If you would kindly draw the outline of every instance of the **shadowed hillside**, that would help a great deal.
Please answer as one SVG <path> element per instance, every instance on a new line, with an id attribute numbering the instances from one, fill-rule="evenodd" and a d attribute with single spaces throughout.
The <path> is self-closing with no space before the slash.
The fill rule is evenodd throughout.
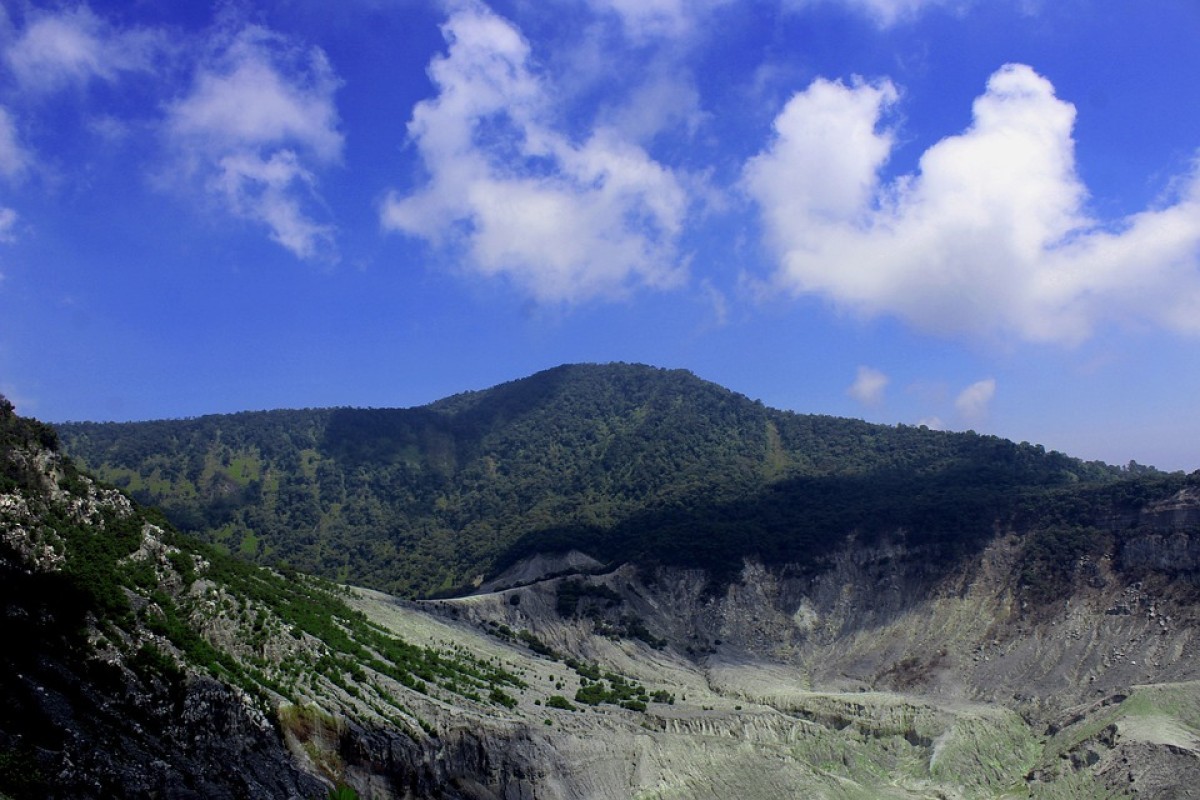
<path id="1" fill-rule="evenodd" d="M 601 560 L 649 557 L 657 563 L 736 569 L 742 555 L 802 561 L 854 533 L 868 536 L 903 529 L 920 540 L 937 541 L 949 555 L 971 550 L 981 538 L 1046 493 L 1120 481 L 1127 477 L 1115 468 L 992 437 L 776 411 L 686 372 L 616 364 L 562 366 L 527 378 L 412 409 L 337 409 L 244 413 L 183 420 L 120 424 L 75 423 L 58 427 L 67 451 L 96 473 L 144 502 L 160 506 L 176 525 L 249 560 L 292 566 L 402 594 L 427 594 L 471 585 L 537 547 L 568 548 L 579 531 Z M 1075 522 L 1094 523 L 1085 512 Z"/>
<path id="2" fill-rule="evenodd" d="M 514 567 L 476 595 L 415 603 L 246 563 L 172 531 L 165 520 L 91 478 L 57 453 L 54 429 L 17 417 L 0 401 L 0 634 L 0 797 L 199 797 L 547 798 L 908 798 L 1178 798 L 1200 779 L 1198 596 L 1200 589 L 1200 475 L 1135 477 L 992 438 L 775 414 L 735 398 L 760 415 L 778 458 L 748 489 L 709 476 L 710 489 L 664 478 L 608 518 L 530 527 L 496 548 L 492 563 Z M 288 476 L 236 442 L 237 422 L 290 419 L 262 443 L 308 478 L 330 473 L 374 443 L 370 462 L 429 476 L 429 485 L 468 496 L 462 476 L 499 450 L 489 437 L 513 431 L 546 411 L 527 396 L 558 404 L 564 385 L 551 382 L 508 385 L 509 397 L 478 393 L 420 410 L 383 412 L 388 421 L 355 434 L 333 424 L 372 422 L 376 412 L 291 412 L 160 424 L 204 438 L 200 485 L 261 486 L 260 499 L 279 493 Z M 850 440 L 812 438 L 815 447 L 842 448 L 842 471 L 804 474 L 788 423 L 855 434 Z M 643 403 L 631 412 L 673 436 L 684 431 Z M 170 464 L 162 458 L 145 480 L 169 488 Z M 621 565 L 552 553 L 581 546 Z M 538 474 L 515 450 L 516 476 Z M 597 461 L 560 456 L 565 469 Z"/>

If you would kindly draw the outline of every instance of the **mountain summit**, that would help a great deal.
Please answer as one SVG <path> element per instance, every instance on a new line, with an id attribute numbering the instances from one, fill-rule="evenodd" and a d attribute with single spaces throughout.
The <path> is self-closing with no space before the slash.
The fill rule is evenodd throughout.
<path id="1" fill-rule="evenodd" d="M 683 371 L 622 364 L 560 366 L 527 378 L 410 409 L 334 409 L 256 412 L 157 422 L 59 425 L 65 449 L 95 474 L 165 512 L 179 528 L 251 560 L 292 566 L 399 594 L 418 595 L 469 589 L 528 555 L 579 550 L 608 565 L 630 561 L 700 567 L 725 577 L 749 556 L 771 563 L 811 563 L 853 535 L 868 540 L 897 535 L 936 549 L 938 558 L 953 559 L 975 550 L 1000 525 L 1023 524 L 1021 514 L 1066 492 L 1097 508 L 1075 509 L 1071 524 L 1094 524 L 1096 514 L 1117 513 L 1091 494 L 1123 478 L 1119 469 L 992 437 L 778 411 Z"/>
<path id="2" fill-rule="evenodd" d="M 617 366 L 568 368 L 413 410 L 275 412 L 123 426 L 78 426 L 68 433 L 147 460 L 145 470 L 110 466 L 112 476 L 142 491 L 174 492 L 176 519 L 222 514 L 226 522 L 199 533 L 280 565 L 266 570 L 174 531 L 166 519 L 89 476 L 59 452 L 56 432 L 0 406 L 0 567 L 5 609 L 0 632 L 0 792 L 12 798 L 201 797 L 543 798 L 547 800 L 691 797 L 938 798 L 1185 798 L 1199 779 L 1200 476 L 1132 474 L 1001 440 L 774 412 L 688 375 Z M 281 559 L 314 546 L 325 568 L 350 572 L 371 560 L 340 549 L 338 519 L 356 504 L 379 517 L 360 522 L 361 545 L 383 552 L 395 531 L 407 532 L 387 568 L 443 553 L 474 555 L 482 582 L 466 596 L 411 602 L 306 576 Z M 554 482 L 539 455 L 548 452 L 575 483 Z"/>

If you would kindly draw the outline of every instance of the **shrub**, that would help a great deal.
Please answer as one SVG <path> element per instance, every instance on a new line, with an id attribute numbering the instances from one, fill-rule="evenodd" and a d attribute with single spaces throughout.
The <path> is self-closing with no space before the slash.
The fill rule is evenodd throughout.
<path id="1" fill-rule="evenodd" d="M 570 711 L 576 711 L 575 707 L 568 699 L 561 695 L 553 695 L 546 699 L 545 706 L 551 708 L 555 708 Z"/>

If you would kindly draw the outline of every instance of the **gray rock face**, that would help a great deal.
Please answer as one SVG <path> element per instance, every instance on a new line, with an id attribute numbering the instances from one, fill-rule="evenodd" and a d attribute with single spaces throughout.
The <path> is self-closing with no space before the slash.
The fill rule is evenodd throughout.
<path id="1" fill-rule="evenodd" d="M 460 672 L 455 690 L 429 677 L 403 684 L 371 665 L 371 653 L 347 667 L 329 647 L 209 578 L 182 581 L 178 557 L 149 524 L 127 555 L 154 588 L 141 594 L 123 585 L 140 621 L 105 626 L 89 608 L 90 598 L 64 576 L 63 551 L 38 503 L 97 537 L 113 534 L 103 520 L 127 520 L 135 511 L 124 496 L 85 481 L 63 490 L 52 455 L 26 452 L 26 473 L 44 477 L 43 495 L 0 493 L 0 785 L 15 798 L 322 798 L 339 782 L 372 799 L 543 800 L 653 798 L 1171 798 L 1200 796 L 1200 536 L 1200 494 L 1187 491 L 1147 509 L 1138 527 L 1125 520 L 1071 550 L 1070 563 L 1045 564 L 1027 536 L 1000 532 L 980 554 L 940 565 L 897 535 L 891 543 L 866 548 L 851 542 L 817 570 L 746 562 L 738 579 L 715 590 L 703 572 L 624 566 L 603 575 L 546 576 L 562 570 L 597 566 L 587 555 L 534 559 L 472 597 L 416 604 L 357 590 L 350 602 L 381 630 L 435 653 L 460 653 L 515 677 L 496 702 L 485 695 L 496 686 Z M 288 690 L 297 706 L 265 691 L 255 698 L 147 645 L 171 646 L 151 629 L 156 592 L 189 597 L 192 630 L 234 663 L 286 680 L 283 664 L 320 651 L 337 667 Z M 637 687 L 633 702 L 587 700 L 597 688 Z"/>
<path id="2" fill-rule="evenodd" d="M 79 653 L 65 653 L 60 656 L 42 656 L 25 663 L 8 662 L 0 684 L 0 749 L 24 755 L 30 788 L 37 787 L 37 796 L 64 798 L 174 798 L 181 800 L 260 798 L 314 798 L 326 793 L 322 783 L 298 769 L 273 728 L 255 715 L 232 689 L 209 679 L 194 678 L 181 687 L 139 677 L 120 666 L 108 665 Z"/>
<path id="3" fill-rule="evenodd" d="M 458 600 L 402 605 L 370 592 L 361 594 L 361 609 L 393 630 L 512 659 L 536 696 L 562 681 L 563 665 L 485 636 L 498 626 L 529 633 L 554 650 L 609 666 L 648 685 L 669 687 L 681 700 L 637 714 L 621 711 L 552 712 L 523 701 L 505 720 L 430 706 L 421 712 L 436 720 L 442 735 L 406 752 L 407 763 L 366 759 L 348 773 L 357 787 L 380 787 L 377 771 L 415 771 L 424 777 L 408 786 L 453 786 L 460 797 L 582 798 L 675 797 L 1189 797 L 1200 795 L 1190 776 L 1200 765 L 1200 629 L 1192 583 L 1152 568 L 1186 532 L 1114 538 L 1108 550 L 1079 556 L 1060 595 L 1033 604 L 1021 578 L 1028 563 L 1027 542 L 1015 535 L 999 536 L 980 556 L 938 573 L 922 555 L 897 545 L 843 551 L 821 574 L 805 576 L 748 562 L 739 579 L 714 596 L 703 573 L 662 569 L 651 575 L 629 568 L 580 579 L 621 598 L 567 619 L 554 605 L 561 578 Z M 613 634 L 605 616 L 632 615 L 670 644 L 661 650 Z M 1147 554 L 1146 568 L 1131 569 L 1120 554 L 1132 547 Z"/>
<path id="4" fill-rule="evenodd" d="M 1200 535 L 1181 531 L 1166 531 L 1132 537 L 1124 543 L 1120 555 L 1123 565 L 1132 570 L 1148 570 L 1170 574 L 1183 573 L 1193 573 L 1200 569 Z"/>
<path id="5" fill-rule="evenodd" d="M 242 694 L 224 683 L 181 669 L 173 659 L 139 645 L 154 640 L 134 622 L 123 627 L 102 616 L 97 593 L 100 580 L 87 572 L 93 565 L 80 558 L 69 564 L 67 534 L 102 553 L 116 526 L 126 523 L 136 536 L 140 527 L 143 546 L 129 558 L 152 561 L 166 552 L 152 525 L 144 525 L 126 496 L 69 472 L 52 450 L 30 446 L 0 448 L 4 476 L 19 475 L 0 496 L 0 732 L 0 790 L 18 798 L 171 798 L 176 800 L 321 797 L 327 792 L 324 783 L 300 769 L 269 719 Z"/>

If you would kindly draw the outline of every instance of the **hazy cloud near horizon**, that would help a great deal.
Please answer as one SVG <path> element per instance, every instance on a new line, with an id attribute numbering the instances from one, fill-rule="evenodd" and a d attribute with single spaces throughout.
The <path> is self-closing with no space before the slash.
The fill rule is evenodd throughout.
<path id="1" fill-rule="evenodd" d="M 988 378 L 973 383 L 961 391 L 956 398 L 955 407 L 961 417 L 970 422 L 978 421 L 984 418 L 996 393 L 996 379 Z"/>
<path id="2" fill-rule="evenodd" d="M 866 406 L 878 406 L 883 402 L 885 390 L 889 382 L 888 377 L 879 370 L 865 366 L 860 366 L 857 371 L 856 378 L 847 391 L 856 400 Z"/>

